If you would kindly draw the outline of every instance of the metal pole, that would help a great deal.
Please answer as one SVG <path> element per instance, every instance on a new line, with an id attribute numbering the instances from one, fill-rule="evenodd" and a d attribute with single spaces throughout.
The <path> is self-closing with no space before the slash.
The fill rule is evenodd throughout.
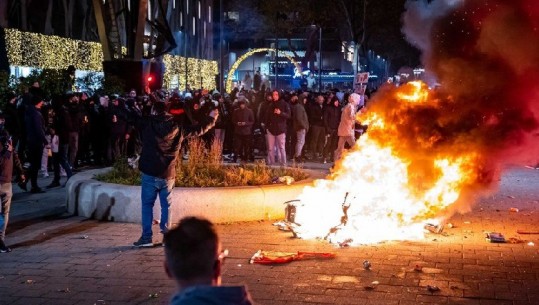
<path id="1" fill-rule="evenodd" d="M 186 31 L 184 35 L 184 47 L 185 65 L 185 91 L 187 91 L 188 79 L 188 64 L 187 47 L 188 31 L 186 28 Z"/>
<path id="2" fill-rule="evenodd" d="M 275 66 L 274 64 L 275 70 L 274 69 L 275 74 L 275 84 L 274 89 L 277 89 L 278 79 L 278 39 L 276 36 L 275 41 Z"/>
<path id="3" fill-rule="evenodd" d="M 318 88 L 319 86 L 319 92 L 322 92 L 322 28 L 320 25 L 319 30 L 319 62 L 318 66 L 319 74 L 319 83 Z"/>
<path id="4" fill-rule="evenodd" d="M 219 91 L 223 94 L 225 90 L 224 83 L 224 56 L 223 52 L 224 34 L 223 29 L 224 31 L 224 26 L 223 5 L 223 0 L 220 0 L 220 31 L 220 41 L 219 45 L 220 61 L 220 68 Z"/>

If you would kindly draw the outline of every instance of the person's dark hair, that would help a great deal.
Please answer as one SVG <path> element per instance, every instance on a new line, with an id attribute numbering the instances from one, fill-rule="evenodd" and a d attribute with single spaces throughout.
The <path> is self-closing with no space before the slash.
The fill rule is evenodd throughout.
<path id="1" fill-rule="evenodd" d="M 212 223 L 207 220 L 194 217 L 188 217 L 181 220 L 178 226 L 169 231 L 164 235 L 165 251 L 165 256 L 169 270 L 175 278 L 183 280 L 189 280 L 213 276 L 215 264 L 218 258 L 219 240 L 217 233 Z"/>

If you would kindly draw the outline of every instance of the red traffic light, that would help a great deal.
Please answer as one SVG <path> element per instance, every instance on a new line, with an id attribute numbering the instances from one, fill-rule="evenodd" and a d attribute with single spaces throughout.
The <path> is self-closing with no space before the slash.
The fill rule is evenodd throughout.
<path id="1" fill-rule="evenodd" d="M 153 76 L 148 76 L 147 79 L 148 82 L 152 82 L 153 80 Z"/>

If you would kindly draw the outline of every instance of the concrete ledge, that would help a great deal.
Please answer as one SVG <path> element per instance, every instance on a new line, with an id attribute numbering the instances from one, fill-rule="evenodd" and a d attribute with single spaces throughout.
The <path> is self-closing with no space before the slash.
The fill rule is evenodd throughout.
<path id="1" fill-rule="evenodd" d="M 291 185 L 276 184 L 263 186 L 243 187 L 175 188 L 172 193 L 172 200 L 173 204 L 170 210 L 171 222 L 175 223 L 184 216 L 202 216 L 216 223 L 261 220 L 271 220 L 284 218 L 284 201 L 296 199 L 306 185 L 311 185 L 314 179 L 323 178 L 325 173 L 305 169 L 311 178 Z M 94 179 L 95 175 L 107 172 L 111 168 L 105 168 L 81 173 L 73 176 L 66 185 L 67 197 L 67 209 L 70 214 L 101 220 L 137 223 L 141 223 L 140 192 L 140 186 L 128 186 L 101 182 Z M 159 219 L 160 211 L 160 205 L 157 199 L 154 209 L 154 218 Z"/>

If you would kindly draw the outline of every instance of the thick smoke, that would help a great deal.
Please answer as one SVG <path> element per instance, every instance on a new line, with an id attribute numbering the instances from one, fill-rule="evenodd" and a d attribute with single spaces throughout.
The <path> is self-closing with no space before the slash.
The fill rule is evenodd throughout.
<path id="1" fill-rule="evenodd" d="M 441 86 L 437 92 L 437 107 L 406 109 L 408 118 L 398 117 L 400 125 L 408 127 L 415 138 L 409 137 L 410 141 L 402 144 L 404 150 L 420 143 L 427 143 L 430 151 L 436 153 L 446 150 L 474 150 L 483 155 L 485 171 L 494 171 L 502 166 L 513 164 L 535 165 L 539 160 L 539 7 L 535 0 L 515 0 L 511 1 L 493 0 L 476 1 L 470 0 L 434 0 L 429 3 L 422 1 L 409 1 L 403 19 L 405 26 L 403 30 L 410 42 L 422 50 L 425 68 L 435 74 Z"/>

